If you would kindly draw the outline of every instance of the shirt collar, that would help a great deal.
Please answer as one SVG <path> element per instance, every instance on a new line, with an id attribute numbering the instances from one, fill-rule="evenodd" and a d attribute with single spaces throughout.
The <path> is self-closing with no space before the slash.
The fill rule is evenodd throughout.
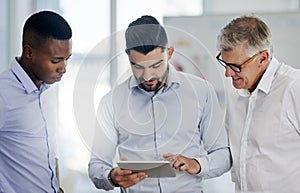
<path id="1" fill-rule="evenodd" d="M 280 65 L 280 64 L 276 58 L 274 57 L 273 57 L 270 63 L 262 77 L 256 89 L 254 90 L 260 90 L 267 94 L 269 93 L 271 86 L 272 83 L 276 73 Z M 249 96 L 250 94 L 248 90 L 246 89 L 239 89 L 238 92 L 239 95 L 242 96 Z"/>
<path id="2" fill-rule="evenodd" d="M 167 80 L 166 87 L 170 87 L 171 85 L 175 83 L 176 84 L 180 84 L 180 81 L 177 75 L 176 74 L 176 70 L 173 65 L 169 64 L 168 63 L 169 69 L 168 76 Z M 132 75 L 130 78 L 129 84 L 129 88 L 131 89 L 135 87 L 138 87 L 139 85 L 139 84 L 135 77 Z"/>
<path id="3" fill-rule="evenodd" d="M 39 90 L 33 82 L 28 75 L 20 65 L 18 62 L 19 58 L 15 58 L 12 63 L 11 66 L 12 71 L 18 80 L 23 86 L 24 87 L 27 94 L 38 91 Z M 49 86 L 48 84 L 42 83 L 40 90 L 43 91 L 50 87 Z"/>
<path id="4" fill-rule="evenodd" d="M 267 94 L 269 93 L 271 86 L 272 83 L 275 77 L 275 75 L 280 65 L 280 64 L 276 58 L 274 57 L 273 57 L 270 64 L 267 69 L 262 78 L 258 86 L 258 88 Z"/>

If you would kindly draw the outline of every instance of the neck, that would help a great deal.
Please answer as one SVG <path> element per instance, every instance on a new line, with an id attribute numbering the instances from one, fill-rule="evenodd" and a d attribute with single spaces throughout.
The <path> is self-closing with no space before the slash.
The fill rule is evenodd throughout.
<path id="1" fill-rule="evenodd" d="M 36 77 L 31 71 L 29 68 L 29 64 L 21 57 L 18 61 L 18 58 L 17 61 L 20 65 L 22 68 L 26 73 L 32 81 L 36 86 L 39 90 L 42 83 L 42 81 L 37 79 Z"/>
<path id="2" fill-rule="evenodd" d="M 269 65 L 269 63 L 264 70 L 259 74 L 258 73 L 258 77 L 256 79 L 258 80 L 256 80 L 254 85 L 250 88 L 248 90 L 251 94 L 257 87 L 263 76 L 267 69 Z"/>

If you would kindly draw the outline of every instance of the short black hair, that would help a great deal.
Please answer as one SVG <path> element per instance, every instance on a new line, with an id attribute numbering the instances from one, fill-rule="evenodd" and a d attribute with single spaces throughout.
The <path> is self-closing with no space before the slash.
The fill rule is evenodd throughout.
<path id="1" fill-rule="evenodd" d="M 159 22 L 153 16 L 145 15 L 141 17 L 130 23 L 125 33 L 126 43 L 126 49 L 128 53 L 129 53 L 131 49 L 139 52 L 144 54 L 145 55 L 153 50 L 158 47 L 162 48 L 164 50 L 167 48 L 168 44 L 168 40 L 166 32 L 163 26 L 161 26 Z"/>
<path id="2" fill-rule="evenodd" d="M 23 46 L 28 43 L 31 43 L 36 40 L 51 38 L 59 40 L 68 40 L 72 38 L 72 31 L 70 26 L 66 20 L 63 17 L 56 13 L 51 11 L 40 11 L 30 16 L 26 21 L 23 28 L 23 40 L 22 42 Z"/>

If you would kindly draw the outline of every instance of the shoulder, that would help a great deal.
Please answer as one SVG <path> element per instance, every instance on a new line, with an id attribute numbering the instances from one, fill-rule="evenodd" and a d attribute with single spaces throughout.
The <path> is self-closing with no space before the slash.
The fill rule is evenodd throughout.
<path id="1" fill-rule="evenodd" d="M 195 75 L 183 72 L 178 72 L 177 75 L 179 82 L 179 91 L 183 93 L 186 96 L 194 96 L 204 102 L 205 101 L 209 100 L 212 96 L 214 99 L 216 95 L 216 91 L 212 84 L 209 81 Z"/>
<path id="2" fill-rule="evenodd" d="M 4 110 L 4 105 L 8 103 L 7 98 L 10 98 L 7 95 L 7 90 L 9 86 L 7 85 L 11 84 L 8 77 L 9 77 L 8 75 L 8 71 L 7 71 L 0 73 L 0 110 Z"/>
<path id="3" fill-rule="evenodd" d="M 23 103 L 27 94 L 24 85 L 22 84 L 20 79 L 16 76 L 12 70 L 13 69 L 9 69 L 0 74 L 0 94 L 3 101 L 4 99 L 4 101 L 6 105 L 10 105 L 14 104 L 14 105 Z"/>
<path id="4" fill-rule="evenodd" d="M 286 85 L 287 88 L 288 86 L 289 85 L 293 85 L 295 86 L 300 85 L 300 69 L 297 69 L 287 65 L 283 64 L 282 64 L 278 70 L 277 73 L 277 82 L 281 82 L 281 83 Z"/>
<path id="5" fill-rule="evenodd" d="M 111 89 L 105 94 L 103 96 L 101 99 L 101 101 L 109 102 L 111 100 L 116 97 L 120 97 L 122 98 L 128 91 L 129 93 L 130 87 L 130 78 L 127 79 L 119 84 L 118 84 Z"/>
<path id="6" fill-rule="evenodd" d="M 13 89 L 19 87 L 17 81 L 16 83 L 16 79 L 13 74 L 11 70 L 10 69 L 5 71 L 0 74 L 0 97 L 1 97 L 3 101 L 5 97 L 3 96 L 9 95 Z"/>
<path id="7" fill-rule="evenodd" d="M 193 86 L 199 86 L 201 87 L 211 85 L 208 81 L 200 77 L 189 73 L 183 72 L 178 72 L 177 70 L 176 75 L 181 83 L 185 85 L 185 84 L 189 84 Z"/>
<path id="8" fill-rule="evenodd" d="M 277 72 L 279 74 L 277 75 L 284 76 L 291 79 L 295 79 L 299 78 L 300 73 L 300 69 L 297 69 L 291 66 L 287 65 L 283 63 L 282 63 L 279 68 Z"/>
<path id="9" fill-rule="evenodd" d="M 275 76 L 274 82 L 272 83 L 273 85 L 273 90 L 277 90 L 282 92 L 282 94 L 286 97 L 293 95 L 294 96 L 300 96 L 300 70 L 284 64 L 281 64 Z"/>
<path id="10" fill-rule="evenodd" d="M 0 74 L 0 86 L 1 90 L 5 88 L 9 85 L 11 84 L 12 78 L 13 73 L 12 73 L 10 69 L 8 70 L 6 70 L 1 73 Z"/>

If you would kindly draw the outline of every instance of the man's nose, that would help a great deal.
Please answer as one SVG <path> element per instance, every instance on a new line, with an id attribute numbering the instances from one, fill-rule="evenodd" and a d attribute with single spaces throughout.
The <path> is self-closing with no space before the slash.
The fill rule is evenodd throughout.
<path id="1" fill-rule="evenodd" d="M 226 77 L 230 77 L 234 75 L 236 73 L 228 66 L 226 66 L 225 75 Z"/>
<path id="2" fill-rule="evenodd" d="M 150 69 L 146 68 L 146 70 L 145 68 L 143 74 L 143 78 L 146 82 L 147 81 L 151 80 L 152 76 L 152 74 Z"/>
<path id="3" fill-rule="evenodd" d="M 58 72 L 62 74 L 66 73 L 66 71 L 67 61 L 65 60 L 62 62 L 61 63 L 58 69 Z"/>

